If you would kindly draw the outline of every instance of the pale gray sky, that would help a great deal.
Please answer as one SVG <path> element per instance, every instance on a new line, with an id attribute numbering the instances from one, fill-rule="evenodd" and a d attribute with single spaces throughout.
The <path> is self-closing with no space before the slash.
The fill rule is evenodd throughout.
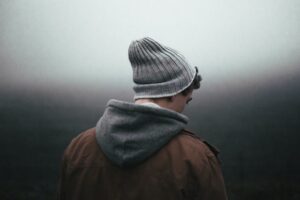
<path id="1" fill-rule="evenodd" d="M 131 85 L 131 69 L 127 54 L 129 43 L 133 40 L 146 36 L 150 36 L 164 44 L 180 51 L 189 61 L 193 65 L 198 67 L 207 84 L 240 83 L 261 80 L 266 77 L 279 76 L 284 73 L 292 73 L 300 67 L 300 0 L 201 0 L 187 0 L 183 1 L 163 0 L 72 0 L 0 0 L 0 82 L 2 86 L 6 84 L 14 87 L 30 85 L 61 87 L 67 87 L 73 85 L 90 86 L 88 85 L 102 86 L 106 84 L 126 86 Z"/>

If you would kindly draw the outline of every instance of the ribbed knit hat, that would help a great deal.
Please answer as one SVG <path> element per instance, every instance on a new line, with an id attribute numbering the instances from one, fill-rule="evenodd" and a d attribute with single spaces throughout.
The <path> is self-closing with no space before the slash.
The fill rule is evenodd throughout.
<path id="1" fill-rule="evenodd" d="M 179 93 L 191 85 L 198 72 L 196 67 L 191 67 L 183 56 L 175 50 L 165 46 L 150 38 L 146 37 L 139 40 L 132 41 L 128 50 L 129 59 L 133 70 L 133 80 L 135 84 L 133 88 L 135 92 L 134 99 L 145 98 L 155 98 L 172 96 Z"/>

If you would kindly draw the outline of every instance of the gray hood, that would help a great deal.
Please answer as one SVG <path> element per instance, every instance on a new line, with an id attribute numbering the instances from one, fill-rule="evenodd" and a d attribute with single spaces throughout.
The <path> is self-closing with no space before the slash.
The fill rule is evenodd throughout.
<path id="1" fill-rule="evenodd" d="M 168 109 L 157 107 L 152 107 L 145 105 L 141 105 L 122 101 L 111 99 L 107 104 L 106 108 L 103 115 L 98 122 L 96 126 L 96 138 L 100 147 L 106 156 L 113 162 L 120 166 L 131 166 L 140 163 L 162 147 L 171 139 L 180 132 L 184 128 L 188 121 L 188 118 L 184 115 Z"/>

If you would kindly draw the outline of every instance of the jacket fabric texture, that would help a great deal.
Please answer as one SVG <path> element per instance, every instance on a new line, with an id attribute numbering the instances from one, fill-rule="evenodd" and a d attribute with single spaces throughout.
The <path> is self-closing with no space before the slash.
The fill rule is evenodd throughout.
<path id="1" fill-rule="evenodd" d="M 181 200 L 185 199 L 206 200 L 223 200 L 227 199 L 224 182 L 219 161 L 217 157 L 218 150 L 194 134 L 184 129 L 189 119 L 184 115 L 158 106 L 141 105 L 117 100 L 110 100 L 102 116 L 95 127 L 85 131 L 73 139 L 65 151 L 63 157 L 57 198 L 61 200 L 94 200 L 98 199 L 111 200 L 164 200 L 168 199 Z"/>

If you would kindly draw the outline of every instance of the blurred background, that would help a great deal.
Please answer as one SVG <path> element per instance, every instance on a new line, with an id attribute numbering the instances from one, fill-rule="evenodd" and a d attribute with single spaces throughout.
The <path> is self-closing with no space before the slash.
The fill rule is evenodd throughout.
<path id="1" fill-rule="evenodd" d="M 86 129 L 93 127 L 101 116 L 107 102 L 111 98 L 133 102 L 132 73 L 127 53 L 128 46 L 132 40 L 148 36 L 181 52 L 191 64 L 197 66 L 203 78 L 201 87 L 193 96 L 193 100 L 184 112 L 190 119 L 188 129 L 192 130 L 220 149 L 223 170 L 229 198 L 233 200 L 246 199 L 300 200 L 300 161 L 299 157 L 300 135 L 300 0 L 226 0 L 189 0 L 185 1 L 157 0 L 128 0 L 124 1 L 78 0 L 0 0 L 0 179 L 0 199 L 53 199 L 55 195 L 61 158 L 63 151 L 73 137 Z"/>

